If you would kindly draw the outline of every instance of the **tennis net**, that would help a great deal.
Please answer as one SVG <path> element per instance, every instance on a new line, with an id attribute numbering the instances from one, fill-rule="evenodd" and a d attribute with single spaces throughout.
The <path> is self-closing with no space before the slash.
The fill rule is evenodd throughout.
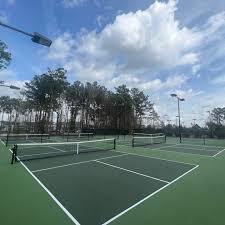
<path id="1" fill-rule="evenodd" d="M 74 155 L 82 153 L 92 152 L 103 151 L 112 150 L 116 148 L 116 143 L 115 139 L 103 139 L 99 140 L 86 141 L 78 142 L 73 142 L 41 143 L 36 143 L 18 144 L 17 155 L 17 160 L 20 161 L 25 161 L 29 160 L 38 159 L 48 158 L 62 156 L 70 155 Z"/>
<path id="2" fill-rule="evenodd" d="M 139 137 L 147 136 L 151 136 L 149 137 L 154 136 L 152 137 L 157 136 L 161 136 L 165 134 L 163 133 L 133 133 L 133 136 L 141 136 Z"/>
<path id="3" fill-rule="evenodd" d="M 79 138 L 82 139 L 80 138 L 84 139 L 88 139 L 89 140 L 94 137 L 94 133 L 67 133 L 63 135 L 68 139 Z"/>
<path id="4" fill-rule="evenodd" d="M 166 136 L 164 135 L 161 135 L 157 136 L 145 136 L 141 137 L 139 136 L 137 137 L 133 137 L 132 140 L 132 147 L 144 146 L 156 144 L 161 144 L 166 143 Z"/>
<path id="5" fill-rule="evenodd" d="M 3 142 L 7 145 L 9 143 L 20 143 L 36 141 L 37 142 L 43 142 L 41 141 L 46 140 L 50 138 L 50 135 L 48 134 L 15 134 L 11 133 L 13 134 L 2 134 L 0 137 Z"/>

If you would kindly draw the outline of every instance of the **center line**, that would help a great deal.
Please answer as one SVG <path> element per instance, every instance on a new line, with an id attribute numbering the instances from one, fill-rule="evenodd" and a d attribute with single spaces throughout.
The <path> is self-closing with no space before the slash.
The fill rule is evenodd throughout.
<path id="1" fill-rule="evenodd" d="M 48 170 L 56 169 L 70 166 L 82 164 L 86 163 L 95 162 L 97 160 L 101 160 L 113 158 L 124 156 L 129 154 L 128 153 L 126 154 L 122 154 L 114 156 L 110 156 L 101 158 L 95 159 L 84 161 L 78 162 L 67 164 L 62 165 L 58 166 L 45 168 L 31 171 L 32 172 L 34 173 Z"/>
<path id="2" fill-rule="evenodd" d="M 140 173 L 130 170 L 120 167 L 110 164 L 100 161 L 96 160 L 93 161 L 100 163 L 101 164 L 103 164 L 107 166 L 113 167 L 118 169 L 123 170 L 127 172 L 131 173 L 145 177 L 156 180 L 163 182 L 169 184 L 167 183 L 171 183 L 170 182 L 157 178 L 150 176 Z"/>

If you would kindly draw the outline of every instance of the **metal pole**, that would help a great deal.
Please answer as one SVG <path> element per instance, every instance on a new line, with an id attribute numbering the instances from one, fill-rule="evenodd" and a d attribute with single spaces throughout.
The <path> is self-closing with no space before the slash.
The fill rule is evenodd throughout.
<path id="1" fill-rule="evenodd" d="M 23 31 L 16 28 L 10 26 L 2 23 L 1 21 L 0 24 L 1 25 L 12 30 L 19 32 L 28 36 L 33 37 L 34 35 Z"/>
<path id="2" fill-rule="evenodd" d="M 0 21 L 0 26 L 2 26 L 17 32 L 21 33 L 30 37 L 31 37 L 31 40 L 36 43 L 39 44 L 50 47 L 52 43 L 52 41 L 46 37 L 36 32 L 35 32 L 32 34 L 21 30 L 5 24 Z"/>
<path id="3" fill-rule="evenodd" d="M 181 99 L 177 98 L 178 100 L 178 111 L 179 125 L 179 134 L 180 144 L 182 142 L 181 135 L 181 130 L 180 117 L 180 102 L 179 104 L 180 100 Z"/>

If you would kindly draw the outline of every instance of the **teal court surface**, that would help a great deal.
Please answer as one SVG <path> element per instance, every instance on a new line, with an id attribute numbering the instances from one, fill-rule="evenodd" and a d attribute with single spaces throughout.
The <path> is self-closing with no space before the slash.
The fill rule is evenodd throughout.
<path id="1" fill-rule="evenodd" d="M 219 146 L 213 146 L 197 145 L 181 143 L 182 144 L 174 144 L 168 145 L 170 144 L 165 145 L 151 146 L 140 146 L 143 148 L 149 148 L 150 150 L 161 151 L 175 152 L 183 154 L 191 154 L 209 157 L 214 157 L 221 153 L 223 151 L 223 147 Z"/>
<path id="2" fill-rule="evenodd" d="M 92 151 L 88 153 L 61 155 L 62 151 L 70 151 L 66 145 L 58 145 L 49 143 L 44 145 L 44 148 L 26 145 L 22 154 L 29 157 L 24 159 L 22 164 L 58 205 L 75 224 L 90 225 L 108 224 L 114 221 L 127 212 L 171 185 L 175 185 L 176 181 L 182 178 L 190 173 L 198 167 L 198 165 L 138 155 L 131 153 L 120 152 L 110 148 L 108 151 Z M 52 153 L 51 157 L 38 157 L 46 153 L 47 154 Z M 69 144 L 70 147 L 74 148 L 73 144 Z M 59 150 L 59 155 L 56 154 Z"/>
<path id="3" fill-rule="evenodd" d="M 182 143 L 179 143 L 179 140 L 176 138 L 167 138 L 167 142 L 165 143 L 154 144 L 152 145 L 144 142 L 144 143 L 141 142 L 136 144 L 134 148 L 138 151 L 139 148 L 144 149 L 142 148 L 149 149 L 149 151 L 151 151 L 174 152 L 182 154 L 189 154 L 198 156 L 211 157 L 215 157 L 224 151 L 225 141 L 223 140 L 207 140 L 203 141 L 202 139 L 192 139 L 190 138 L 182 139 Z M 117 143 L 122 146 L 131 147 L 131 141 L 129 140 L 121 140 L 117 141 Z"/>
<path id="4" fill-rule="evenodd" d="M 150 211 L 151 218 L 146 211 L 143 220 L 148 219 L 149 222 L 154 214 L 154 204 L 157 198 L 161 198 L 159 212 L 163 208 L 166 201 L 165 194 L 174 199 L 172 206 L 178 210 L 176 201 L 182 203 L 188 202 L 186 206 L 188 210 L 192 210 L 193 204 L 188 198 L 185 202 L 182 201 L 186 194 L 181 195 L 178 190 L 181 183 L 185 182 L 184 189 L 184 193 L 188 193 L 192 187 L 192 195 L 200 196 L 202 192 L 207 188 L 201 181 L 204 177 L 204 172 L 210 185 L 214 186 L 213 180 L 215 176 L 211 174 L 218 167 L 217 174 L 221 169 L 222 157 L 225 150 L 224 140 L 210 140 L 204 141 L 195 139 L 194 141 L 189 139 L 182 143 L 176 138 L 167 138 L 166 142 L 162 143 L 152 144 L 136 142 L 135 147 L 132 147 L 132 136 L 122 137 L 117 138 L 108 136 L 104 137 L 97 136 L 88 141 L 81 139 L 72 139 L 72 142 L 63 142 L 60 137 L 48 138 L 41 143 L 36 140 L 30 139 L 18 141 L 18 160 L 22 162 L 17 164 L 11 168 L 15 171 L 19 167 L 23 166 L 31 176 L 29 176 L 40 189 L 53 200 L 57 207 L 66 218 L 72 223 L 78 225 L 95 225 L 120 224 L 120 221 L 130 216 L 134 216 L 133 212 L 142 209 L 143 205 L 148 205 L 153 207 Z M 209 185 L 210 194 L 208 191 L 206 196 L 202 197 L 202 203 L 198 202 L 202 208 L 201 218 L 206 210 L 204 201 L 213 196 Z M 223 204 L 218 198 L 215 202 L 219 202 L 218 207 Z M 129 220 L 128 224 L 134 224 L 133 220 Z M 40 198 L 39 194 L 33 199 Z M 47 206 L 43 202 L 43 207 Z M 164 210 L 163 215 L 167 215 Z M 173 224 L 172 220 L 168 224 Z"/>

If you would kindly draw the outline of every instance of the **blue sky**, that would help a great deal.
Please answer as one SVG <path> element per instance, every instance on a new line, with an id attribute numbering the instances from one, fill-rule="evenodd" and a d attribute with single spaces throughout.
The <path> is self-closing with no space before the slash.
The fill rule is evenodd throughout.
<path id="1" fill-rule="evenodd" d="M 87 81 L 97 81 L 110 89 L 123 83 L 130 87 L 137 87 L 145 92 L 155 104 L 156 109 L 162 118 L 174 121 L 176 116 L 176 101 L 169 96 L 173 91 L 186 99 L 182 106 L 182 121 L 189 126 L 194 118 L 198 123 L 203 124 L 208 115 L 206 111 L 216 107 L 225 107 L 225 66 L 224 62 L 225 50 L 225 0 L 216 1 L 212 0 L 182 0 L 178 1 L 122 0 L 42 0 L 38 1 L 20 0 L 0 0 L 0 20 L 6 23 L 31 33 L 35 31 L 43 34 L 54 40 L 50 49 L 33 43 L 25 36 L 0 27 L 0 39 L 5 42 L 8 46 L 13 58 L 11 65 L 6 70 L 0 71 L 0 79 L 21 86 L 35 75 L 46 71 L 48 67 L 53 69 L 59 67 L 64 67 L 68 72 L 68 78 L 71 82 L 76 80 Z M 1 89 L 0 94 L 19 95 L 14 91 L 9 92 L 5 89 Z"/>

